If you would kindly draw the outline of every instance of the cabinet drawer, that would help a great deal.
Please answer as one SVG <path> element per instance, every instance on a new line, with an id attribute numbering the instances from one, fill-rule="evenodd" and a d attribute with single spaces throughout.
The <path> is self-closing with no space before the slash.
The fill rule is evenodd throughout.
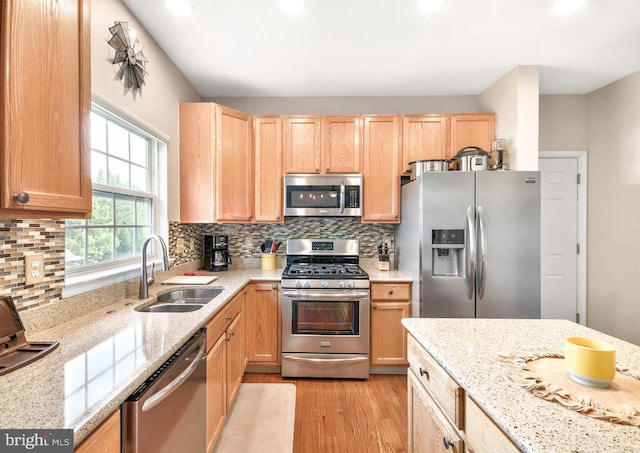
<path id="1" fill-rule="evenodd" d="M 411 285 L 406 283 L 404 284 L 384 284 L 374 283 L 376 284 L 371 284 L 370 293 L 371 300 L 411 300 Z"/>
<path id="2" fill-rule="evenodd" d="M 410 335 L 408 335 L 407 344 L 409 365 L 412 370 L 420 377 L 420 381 L 431 394 L 442 408 L 444 412 L 455 424 L 457 428 L 462 429 L 464 420 L 464 391 L 415 339 Z"/>
<path id="3" fill-rule="evenodd" d="M 508 453 L 520 451 L 502 431 L 480 408 L 472 399 L 466 396 L 465 401 L 466 418 L 465 423 L 465 436 L 468 444 L 473 446 L 474 450 L 479 452 L 488 451 L 499 453 Z"/>
<path id="4" fill-rule="evenodd" d="M 207 349 L 210 350 L 229 325 L 241 311 L 242 305 L 242 298 L 237 295 L 217 314 L 207 324 Z"/>

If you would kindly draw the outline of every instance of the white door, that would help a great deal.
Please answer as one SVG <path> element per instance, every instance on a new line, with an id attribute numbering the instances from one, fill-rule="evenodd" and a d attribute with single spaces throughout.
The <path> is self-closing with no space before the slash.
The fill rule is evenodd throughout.
<path id="1" fill-rule="evenodd" d="M 578 160 L 574 158 L 548 158 L 539 160 L 539 169 L 542 173 L 541 202 L 541 317 L 548 319 L 567 319 L 575 322 L 579 313 L 577 288 L 578 266 Z"/>

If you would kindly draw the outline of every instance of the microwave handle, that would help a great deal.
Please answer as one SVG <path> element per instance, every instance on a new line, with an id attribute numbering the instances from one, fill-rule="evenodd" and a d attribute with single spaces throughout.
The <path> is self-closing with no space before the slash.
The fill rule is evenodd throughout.
<path id="1" fill-rule="evenodd" d="M 344 214 L 345 208 L 345 184 L 344 180 L 341 181 L 340 190 L 340 212 Z"/>

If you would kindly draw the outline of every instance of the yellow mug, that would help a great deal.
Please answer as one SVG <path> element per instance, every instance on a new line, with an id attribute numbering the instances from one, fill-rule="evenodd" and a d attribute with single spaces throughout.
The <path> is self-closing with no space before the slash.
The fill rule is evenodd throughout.
<path id="1" fill-rule="evenodd" d="M 572 379 L 581 384 L 593 387 L 607 387 L 611 381 L 615 377 L 616 367 L 616 355 L 614 346 L 602 341 L 594 339 L 582 337 L 568 337 L 565 342 L 565 365 Z"/>

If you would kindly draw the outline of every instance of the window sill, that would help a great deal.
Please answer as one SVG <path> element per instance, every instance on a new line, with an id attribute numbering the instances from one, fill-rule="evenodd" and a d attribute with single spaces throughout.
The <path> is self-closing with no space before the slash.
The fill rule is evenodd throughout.
<path id="1" fill-rule="evenodd" d="M 79 272 L 65 278 L 65 285 L 62 289 L 62 299 L 67 298 L 99 289 L 104 287 L 134 279 L 139 278 L 140 274 L 140 263 L 132 263 L 114 268 L 103 269 L 84 272 Z M 155 270 L 158 263 L 161 270 L 162 259 L 156 259 L 147 261 L 148 266 L 153 264 Z"/>

